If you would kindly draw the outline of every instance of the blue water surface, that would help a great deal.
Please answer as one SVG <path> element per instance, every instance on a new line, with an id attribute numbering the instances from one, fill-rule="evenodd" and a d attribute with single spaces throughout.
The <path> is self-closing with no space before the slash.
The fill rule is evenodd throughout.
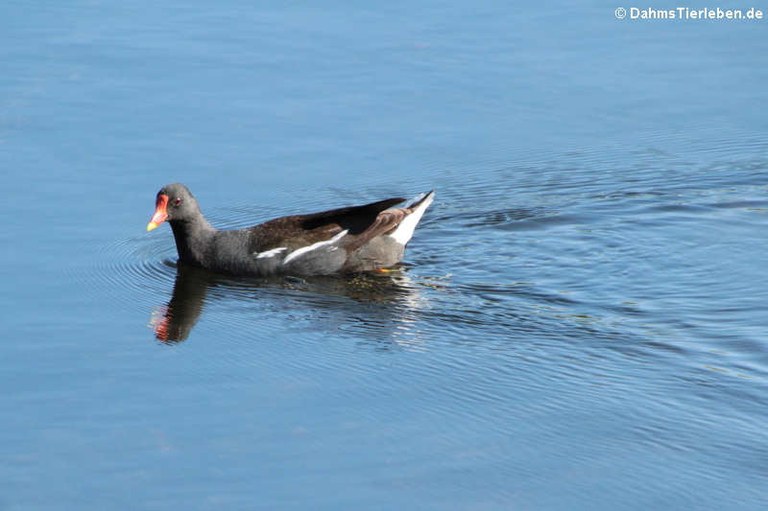
<path id="1" fill-rule="evenodd" d="M 0 5 L 0 187 L 3 336 L 0 348 L 0 510 L 99 509 L 195 510 L 224 509 L 644 510 L 651 509 L 768 509 L 768 276 L 764 263 L 768 249 L 768 40 L 764 21 L 617 20 L 614 3 L 421 2 L 417 3 L 109 2 L 11 2 Z M 417 230 L 401 270 L 391 275 L 261 282 L 182 271 L 167 226 L 145 234 L 158 188 L 174 180 L 189 185 L 209 219 L 219 227 L 243 227 L 278 216 L 437 190 L 437 199 Z M 768 7 L 728 2 L 728 8 Z"/>

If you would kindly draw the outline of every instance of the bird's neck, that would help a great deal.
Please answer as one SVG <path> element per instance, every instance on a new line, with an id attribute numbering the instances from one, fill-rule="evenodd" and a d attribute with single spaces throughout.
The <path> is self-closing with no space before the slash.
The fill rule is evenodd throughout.
<path id="1" fill-rule="evenodd" d="M 205 262 L 209 256 L 212 245 L 212 241 L 216 231 L 205 219 L 202 215 L 192 219 L 180 221 L 171 221 L 170 223 L 174 236 L 180 262 L 191 264 L 197 266 L 205 266 Z"/>

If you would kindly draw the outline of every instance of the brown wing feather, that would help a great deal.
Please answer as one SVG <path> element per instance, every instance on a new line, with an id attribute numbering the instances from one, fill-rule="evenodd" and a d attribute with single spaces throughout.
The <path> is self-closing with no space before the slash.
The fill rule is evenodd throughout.
<path id="1" fill-rule="evenodd" d="M 395 229 L 410 211 L 405 209 L 393 209 L 383 211 L 379 213 L 373 223 L 364 231 L 355 237 L 351 243 L 347 247 L 348 251 L 356 250 L 367 243 L 372 239 L 380 235 L 385 234 Z"/>
<path id="2" fill-rule="evenodd" d="M 301 224 L 304 229 L 311 230 L 331 224 L 336 224 L 343 229 L 349 230 L 351 235 L 356 235 L 363 232 L 376 221 L 377 216 L 383 211 L 406 200 L 402 198 L 392 198 L 360 206 L 348 207 L 330 210 L 312 214 L 300 216 Z"/>
<path id="3" fill-rule="evenodd" d="M 390 214 L 399 210 L 386 210 L 395 205 L 405 201 L 401 198 L 392 198 L 360 206 L 346 207 L 310 214 L 289 216 L 271 220 L 250 229 L 251 247 L 253 251 L 262 251 L 283 246 L 294 249 L 328 239 L 346 229 L 353 238 L 352 244 L 358 247 L 377 235 L 394 228 L 404 215 L 400 214 L 397 220 Z"/>
<path id="4" fill-rule="evenodd" d="M 385 210 L 378 214 L 374 222 L 363 232 L 358 235 L 348 246 L 348 250 L 352 251 L 364 245 L 374 238 L 383 234 L 389 233 L 395 230 L 406 217 L 411 214 L 429 197 L 431 192 L 406 208 L 390 209 Z"/>

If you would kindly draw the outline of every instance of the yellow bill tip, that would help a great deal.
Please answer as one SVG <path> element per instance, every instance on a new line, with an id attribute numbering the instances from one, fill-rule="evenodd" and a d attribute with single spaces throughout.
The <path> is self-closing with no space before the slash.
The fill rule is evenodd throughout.
<path id="1" fill-rule="evenodd" d="M 157 228 L 159 224 L 158 224 L 154 222 L 150 222 L 147 224 L 146 231 L 148 232 L 153 230 Z"/>

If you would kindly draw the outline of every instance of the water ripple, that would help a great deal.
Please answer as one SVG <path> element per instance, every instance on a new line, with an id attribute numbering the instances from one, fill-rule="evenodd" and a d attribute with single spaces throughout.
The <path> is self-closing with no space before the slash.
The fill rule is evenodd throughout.
<path id="1" fill-rule="evenodd" d="M 161 292 L 173 284 L 176 272 L 175 249 L 158 237 L 143 236 L 114 241 L 99 248 L 95 254 L 96 263 L 93 268 L 87 268 L 75 275 L 75 279 L 82 282 L 84 290 L 91 289 L 94 294 L 101 295 L 104 289 L 115 289 L 121 291 L 113 293 L 115 299 L 131 302 L 138 296 L 146 295 L 148 290 Z"/>

